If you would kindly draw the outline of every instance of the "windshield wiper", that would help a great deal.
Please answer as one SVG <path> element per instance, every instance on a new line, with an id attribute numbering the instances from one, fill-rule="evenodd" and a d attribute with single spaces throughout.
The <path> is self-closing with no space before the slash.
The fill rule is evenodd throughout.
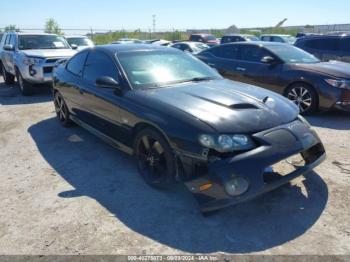
<path id="1" fill-rule="evenodd" d="M 215 77 L 210 77 L 206 76 L 208 77 L 195 77 L 189 80 L 186 81 L 196 82 L 205 81 L 216 79 Z"/>

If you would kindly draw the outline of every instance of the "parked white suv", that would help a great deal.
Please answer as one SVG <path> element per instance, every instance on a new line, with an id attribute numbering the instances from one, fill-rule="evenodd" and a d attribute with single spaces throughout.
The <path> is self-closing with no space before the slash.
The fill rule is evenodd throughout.
<path id="1" fill-rule="evenodd" d="M 80 51 L 86 48 L 93 47 L 94 47 L 94 43 L 86 36 L 72 35 L 67 35 L 69 36 L 65 36 L 65 38 L 70 46 L 74 49 Z"/>
<path id="2" fill-rule="evenodd" d="M 52 34 L 34 34 L 14 32 L 5 33 L 2 39 L 0 46 L 4 46 L 0 54 L 0 62 L 4 80 L 6 84 L 13 84 L 16 76 L 22 95 L 28 95 L 32 94 L 33 88 L 33 84 L 40 83 L 52 83 L 52 70 L 57 60 L 69 58 L 77 52 L 72 49 L 63 37 Z"/>

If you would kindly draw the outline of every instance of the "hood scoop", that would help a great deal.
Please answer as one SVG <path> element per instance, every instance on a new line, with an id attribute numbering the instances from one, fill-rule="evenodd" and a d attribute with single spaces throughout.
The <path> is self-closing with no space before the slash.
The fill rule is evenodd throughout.
<path id="1" fill-rule="evenodd" d="M 252 109 L 257 109 L 259 108 L 255 106 L 255 105 L 247 103 L 240 103 L 238 104 L 234 104 L 229 106 L 229 108 L 237 110 Z"/>

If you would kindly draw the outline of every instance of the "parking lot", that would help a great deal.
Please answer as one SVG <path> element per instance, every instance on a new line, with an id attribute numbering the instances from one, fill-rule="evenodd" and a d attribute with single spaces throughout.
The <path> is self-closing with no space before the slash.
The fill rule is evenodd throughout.
<path id="1" fill-rule="evenodd" d="M 277 254 L 317 254 L 321 255 L 346 254 L 350 253 L 350 193 L 349 189 L 350 177 L 350 114 L 338 112 L 320 113 L 308 118 L 324 142 L 328 155 L 327 160 L 312 173 L 255 200 L 225 209 L 209 217 L 204 217 L 199 213 L 195 201 L 182 185 L 170 191 L 157 191 L 147 186 L 139 176 L 131 158 L 119 152 L 79 127 L 64 129 L 56 120 L 50 90 L 45 86 L 32 97 L 22 97 L 16 86 L 6 86 L 0 78 L 0 220 L 0 254 L 178 254 L 182 253 Z"/>

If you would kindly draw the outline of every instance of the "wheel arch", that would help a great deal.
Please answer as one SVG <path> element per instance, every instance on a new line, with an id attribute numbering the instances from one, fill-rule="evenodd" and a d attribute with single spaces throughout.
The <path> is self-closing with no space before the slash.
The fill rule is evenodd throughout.
<path id="1" fill-rule="evenodd" d="M 319 103 L 320 97 L 319 99 L 319 94 L 316 89 L 315 86 L 308 82 L 303 80 L 298 80 L 290 83 L 284 88 L 283 92 L 283 96 L 287 97 L 287 92 L 290 87 L 300 84 L 305 85 L 309 87 L 315 92 L 316 98 L 317 108 L 319 107 Z"/>
<path id="2" fill-rule="evenodd" d="M 162 135 L 162 136 L 168 143 L 171 148 L 173 148 L 172 144 L 170 140 L 166 134 L 161 128 L 154 124 L 149 122 L 139 122 L 141 123 L 137 123 L 132 129 L 132 137 L 131 137 L 134 144 L 137 134 L 140 132 L 145 129 L 151 129 L 157 132 Z"/>

